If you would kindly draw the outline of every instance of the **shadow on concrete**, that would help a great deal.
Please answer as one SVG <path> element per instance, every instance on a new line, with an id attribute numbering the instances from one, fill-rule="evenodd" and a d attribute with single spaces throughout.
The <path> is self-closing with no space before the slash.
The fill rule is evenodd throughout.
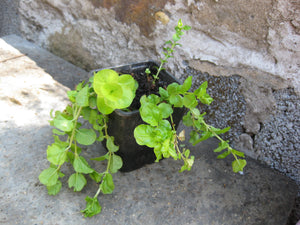
<path id="1" fill-rule="evenodd" d="M 81 69 L 66 61 L 60 58 L 30 42 L 21 38 L 21 37 L 14 35 L 9 35 L 1 38 L 8 44 L 19 51 L 20 54 L 19 57 L 26 56 L 32 60 L 41 68 L 50 75 L 58 82 L 63 85 L 70 88 L 70 89 L 74 89 L 75 85 L 84 80 L 86 80 L 89 78 L 89 74 L 85 70 Z M 13 56 L 17 58 L 17 55 Z"/>

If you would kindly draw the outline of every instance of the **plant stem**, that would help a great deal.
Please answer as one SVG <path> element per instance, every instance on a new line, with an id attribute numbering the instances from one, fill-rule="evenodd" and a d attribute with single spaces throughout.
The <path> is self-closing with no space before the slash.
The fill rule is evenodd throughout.
<path id="1" fill-rule="evenodd" d="M 207 124 L 206 124 L 204 120 L 202 120 L 202 124 L 212 133 L 213 133 L 213 134 L 219 141 L 223 142 L 224 141 L 218 134 L 217 135 L 213 129 L 211 129 L 211 127 Z M 230 152 L 234 157 L 238 164 L 240 165 L 240 164 L 236 155 L 232 152 L 232 149 L 229 145 L 228 147 L 228 151 L 230 151 Z M 194 114 L 193 117 L 194 118 Z M 194 119 L 193 120 L 194 123 Z"/>
<path id="2" fill-rule="evenodd" d="M 154 80 L 153 80 L 152 84 L 155 84 L 155 82 L 158 78 L 159 74 L 163 68 L 164 67 L 162 67 L 165 62 L 167 62 L 167 59 L 171 57 L 171 53 L 172 53 L 175 46 L 176 46 L 176 42 L 175 40 L 172 44 L 171 49 L 169 49 L 167 50 L 167 54 L 165 56 L 163 60 L 161 60 L 161 63 L 157 71 L 156 75 L 153 76 Z"/>
<path id="3" fill-rule="evenodd" d="M 72 144 L 73 141 L 75 136 L 76 128 L 78 121 L 78 119 L 80 115 L 82 108 L 83 107 L 79 107 L 79 108 L 78 110 L 76 105 L 74 112 L 75 116 L 74 118 L 75 122 L 74 127 L 72 131 L 71 137 L 70 138 L 69 145 L 66 149 L 67 152 L 70 148 L 71 148 Z M 77 157 L 77 149 L 76 140 L 75 143 L 75 154 Z"/>
<path id="4" fill-rule="evenodd" d="M 113 153 L 109 151 L 109 156 L 107 165 L 106 170 L 104 173 L 105 174 L 109 173 L 110 163 L 111 165 L 111 160 Z M 94 198 L 97 198 L 98 196 L 101 192 L 101 186 L 103 179 L 102 177 L 102 180 L 96 193 L 94 196 Z M 107 140 L 109 136 L 107 130 L 107 124 L 105 120 L 102 121 L 104 121 L 105 133 L 105 137 Z"/>

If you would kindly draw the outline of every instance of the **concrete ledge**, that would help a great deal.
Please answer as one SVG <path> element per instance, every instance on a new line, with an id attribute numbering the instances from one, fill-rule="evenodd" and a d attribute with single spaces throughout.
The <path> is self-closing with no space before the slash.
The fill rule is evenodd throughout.
<path id="1" fill-rule="evenodd" d="M 192 152 L 196 158 L 192 171 L 181 174 L 177 172 L 181 166 L 180 162 L 169 160 L 163 160 L 159 163 L 153 164 L 129 173 L 117 173 L 114 177 L 116 187 L 114 193 L 99 198 L 103 208 L 101 214 L 89 219 L 84 218 L 79 211 L 85 207 L 84 197 L 93 195 L 97 189 L 97 185 L 88 180 L 89 184 L 78 194 L 67 188 L 66 182 L 72 171 L 67 165 L 63 169 L 66 175 L 63 179 L 63 188 L 57 196 L 48 196 L 46 188 L 39 183 L 38 176 L 41 171 L 48 166 L 46 158 L 46 148 L 52 141 L 51 129 L 47 122 L 50 118 L 49 113 L 51 109 L 63 109 L 68 103 L 66 96 L 67 87 L 73 88 L 76 83 L 86 78 L 88 74 L 84 71 L 40 48 L 16 36 L 7 36 L 0 40 L 0 183 L 0 224 L 7 224 L 156 224 L 239 225 L 243 224 L 252 225 L 285 225 L 297 194 L 297 186 L 292 180 L 277 172 L 250 159 L 244 175 L 235 174 L 231 171 L 230 160 L 217 160 L 215 154 L 211 151 L 217 144 L 213 139 L 199 146 L 191 147 Z M 96 157 L 106 152 L 100 144 L 88 149 L 82 153 L 88 157 Z M 105 166 L 101 164 L 94 165 L 100 172 Z"/>

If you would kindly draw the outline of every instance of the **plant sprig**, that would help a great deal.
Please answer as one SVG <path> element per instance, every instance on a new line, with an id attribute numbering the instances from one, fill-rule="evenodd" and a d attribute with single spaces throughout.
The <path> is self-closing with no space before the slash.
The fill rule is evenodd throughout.
<path id="1" fill-rule="evenodd" d="M 93 198 L 86 196 L 86 208 L 82 211 L 86 217 L 90 217 L 101 212 L 101 207 L 98 200 L 99 193 L 108 194 L 113 192 L 114 186 L 112 174 L 117 172 L 121 168 L 123 164 L 121 157 L 115 154 L 120 148 L 114 144 L 114 137 L 108 135 L 107 130 L 107 123 L 108 119 L 107 115 L 116 109 L 121 109 L 129 106 L 134 98 L 137 85 L 136 81 L 129 75 L 123 75 L 119 76 L 115 71 L 109 70 L 102 70 L 94 75 L 87 84 L 83 82 L 76 86 L 76 90 L 67 92 L 71 104 L 66 107 L 64 111 L 56 111 L 54 116 L 51 115 L 50 125 L 54 126 L 53 132 L 54 136 L 54 143 L 47 148 L 47 158 L 50 163 L 49 167 L 41 172 L 39 176 L 39 181 L 47 187 L 49 195 L 56 195 L 61 189 L 63 183 L 58 179 L 66 175 L 61 172 L 62 165 L 67 162 L 72 164 L 74 171 L 70 176 L 68 180 L 68 186 L 76 192 L 81 191 L 87 183 L 85 175 L 89 175 L 96 183 L 99 183 L 99 187 Z M 91 159 L 98 161 L 107 161 L 107 166 L 105 172 L 99 173 L 90 166 L 85 158 L 79 154 L 83 151 L 78 145 L 91 145 L 96 141 L 102 141 L 106 139 L 106 146 L 108 153 L 103 156 Z M 82 124 L 78 121 L 81 117 L 92 125 L 92 128 L 81 128 Z M 61 140 L 66 138 L 66 142 Z"/>
<path id="2" fill-rule="evenodd" d="M 143 96 L 141 100 L 140 114 L 142 119 L 146 124 L 142 124 L 136 127 L 134 131 L 134 135 L 138 144 L 147 146 L 153 148 L 156 155 L 156 161 L 159 161 L 162 157 L 167 158 L 171 157 L 175 160 L 179 159 L 183 160 L 184 164 L 181 168 L 180 172 L 191 169 L 194 161 L 194 156 L 190 156 L 190 150 L 185 148 L 184 145 L 180 145 L 181 141 L 185 140 L 185 133 L 183 130 L 178 136 L 174 125 L 172 115 L 173 109 L 177 107 L 181 108 L 184 107 L 189 110 L 183 118 L 184 125 L 192 127 L 193 129 L 190 133 L 190 143 L 195 145 L 209 138 L 215 137 L 221 141 L 218 148 L 213 151 L 220 152 L 226 149 L 228 149 L 218 156 L 218 158 L 224 158 L 231 154 L 233 155 L 234 159 L 232 166 L 233 172 L 242 172 L 246 164 L 246 160 L 238 158 L 244 158 L 244 153 L 233 149 L 229 146 L 228 141 L 224 141 L 219 135 L 228 131 L 230 127 L 223 129 L 219 129 L 207 124 L 204 119 L 205 113 L 201 114 L 198 108 L 199 102 L 209 105 L 213 100 L 206 91 L 207 87 L 207 82 L 204 82 L 198 89 L 193 92 L 189 92 L 192 84 L 192 78 L 191 76 L 186 79 L 182 85 L 175 83 L 170 84 L 166 89 L 160 88 L 159 91 L 160 96 L 155 95 Z"/>
<path id="3" fill-rule="evenodd" d="M 184 33 L 184 31 L 187 31 L 191 29 L 191 27 L 187 25 L 183 25 L 182 21 L 180 18 L 179 20 L 176 27 L 175 28 L 176 33 L 174 35 L 173 33 L 172 39 L 169 40 L 165 42 L 166 47 L 163 47 L 163 52 L 164 58 L 160 59 L 160 65 L 155 75 L 153 75 L 153 84 L 155 84 L 156 80 L 160 79 L 159 78 L 159 75 L 161 71 L 161 70 L 165 69 L 163 67 L 164 64 L 168 62 L 167 60 L 172 57 L 173 57 L 174 49 L 174 48 L 179 45 L 180 46 L 182 45 L 177 42 L 181 39 L 181 37 Z"/>

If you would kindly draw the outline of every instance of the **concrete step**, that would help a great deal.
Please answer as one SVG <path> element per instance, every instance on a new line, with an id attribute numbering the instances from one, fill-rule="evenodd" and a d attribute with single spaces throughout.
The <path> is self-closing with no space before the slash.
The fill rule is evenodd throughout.
<path id="1" fill-rule="evenodd" d="M 0 179 L 1 183 L 0 188 L 0 224 L 129 224 L 153 224 L 242 225 L 285 225 L 297 194 L 297 186 L 291 179 L 251 159 L 247 159 L 248 163 L 244 175 L 234 174 L 231 170 L 231 160 L 217 160 L 215 154 L 211 151 L 218 145 L 214 139 L 190 148 L 196 159 L 194 166 L 190 172 L 178 173 L 181 163 L 173 160 L 163 160 L 159 163 L 148 165 L 138 170 L 127 173 L 118 173 L 114 174 L 115 190 L 111 195 L 100 195 L 99 200 L 102 206 L 102 213 L 92 218 L 84 218 L 80 212 L 85 206 L 85 197 L 94 195 L 98 187 L 87 177 L 89 183 L 81 193 L 75 193 L 67 187 L 67 180 L 72 171 L 70 167 L 64 165 L 63 170 L 67 176 L 63 178 L 63 186 L 61 192 L 56 196 L 49 196 L 45 187 L 40 184 L 38 178 L 39 173 L 49 165 L 46 159 L 46 147 L 53 141 L 51 129 L 48 122 L 50 118 L 49 113 L 51 109 L 63 109 L 68 103 L 66 91 L 80 81 L 88 77 L 88 73 L 61 59 L 41 48 L 15 35 L 11 35 L 0 38 Z M 105 152 L 104 148 L 99 143 L 84 151 L 84 155 L 91 158 L 99 156 Z M 100 171 L 104 170 L 105 165 L 93 163 L 94 167 Z"/>

